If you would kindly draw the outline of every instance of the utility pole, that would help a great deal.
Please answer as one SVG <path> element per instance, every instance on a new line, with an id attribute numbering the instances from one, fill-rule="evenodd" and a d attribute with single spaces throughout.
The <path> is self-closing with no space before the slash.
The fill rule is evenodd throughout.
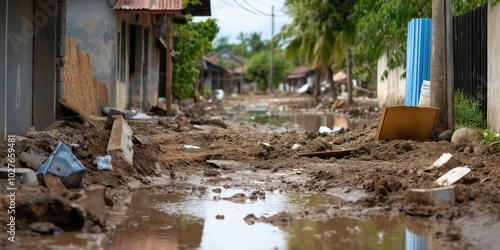
<path id="1" fill-rule="evenodd" d="M 274 34 L 274 6 L 272 6 L 272 15 L 271 13 L 272 21 L 272 33 L 270 43 L 270 89 L 272 94 L 274 94 L 274 87 L 273 80 L 274 74 L 273 70 L 274 58 L 274 47 L 273 49 L 274 43 L 274 38 L 273 40 Z"/>
<path id="2" fill-rule="evenodd" d="M 453 87 L 453 82 L 451 74 L 447 74 L 453 67 L 452 57 L 447 55 L 451 52 L 448 47 L 452 45 L 450 40 L 451 36 L 447 35 L 451 30 L 451 22 L 446 23 L 446 17 L 451 15 L 451 0 L 432 0 L 432 40 L 431 63 L 431 89 L 430 102 L 431 106 L 439 108 L 437 119 L 435 126 L 435 134 L 440 133 L 448 129 L 453 129 L 452 125 L 453 123 L 453 116 L 450 117 L 450 111 L 453 115 L 452 110 Z"/>

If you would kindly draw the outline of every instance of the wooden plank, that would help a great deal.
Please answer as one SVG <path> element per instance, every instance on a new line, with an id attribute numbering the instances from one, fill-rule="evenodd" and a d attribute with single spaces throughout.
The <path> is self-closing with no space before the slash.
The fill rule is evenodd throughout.
<path id="1" fill-rule="evenodd" d="M 347 150 L 327 151 L 317 152 L 303 153 L 299 154 L 299 156 L 304 157 L 317 157 L 321 158 L 328 159 L 332 157 L 338 158 L 342 158 L 347 155 L 348 155 L 352 152 L 355 152 L 356 150 L 349 149 Z"/>
<path id="2" fill-rule="evenodd" d="M 408 140 L 423 141 L 431 138 L 433 130 L 434 129 L 439 109 L 434 107 L 397 106 L 393 107 L 389 107 L 385 108 L 379 123 L 375 137 L 378 140 Z"/>

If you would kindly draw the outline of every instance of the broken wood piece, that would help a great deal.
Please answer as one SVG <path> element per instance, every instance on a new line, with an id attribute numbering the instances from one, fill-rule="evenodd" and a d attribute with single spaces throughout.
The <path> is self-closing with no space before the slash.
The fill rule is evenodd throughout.
<path id="1" fill-rule="evenodd" d="M 330 159 L 328 158 L 334 157 L 338 159 L 342 158 L 347 155 L 348 155 L 352 152 L 356 152 L 356 150 L 353 150 L 349 149 L 347 150 L 327 151 L 320 152 L 304 153 L 299 154 L 299 156 L 303 157 L 317 157 L 325 159 Z"/>
<path id="2" fill-rule="evenodd" d="M 399 106 L 389 107 L 384 109 L 377 130 L 375 137 L 378 140 L 408 140 L 423 141 L 431 138 L 439 109 L 434 107 Z"/>
<path id="3" fill-rule="evenodd" d="M 88 123 L 91 127 L 96 128 L 98 128 L 98 125 L 80 108 L 71 104 L 67 101 L 63 99 L 62 98 L 59 102 L 63 108 L 63 119 L 75 122 L 82 123 Z"/>
<path id="4" fill-rule="evenodd" d="M 471 171 L 469 167 L 467 166 L 463 166 L 465 167 L 456 167 L 452 169 L 442 176 L 435 181 L 438 185 L 443 186 L 448 186 L 453 184 L 457 181 L 459 180 Z"/>

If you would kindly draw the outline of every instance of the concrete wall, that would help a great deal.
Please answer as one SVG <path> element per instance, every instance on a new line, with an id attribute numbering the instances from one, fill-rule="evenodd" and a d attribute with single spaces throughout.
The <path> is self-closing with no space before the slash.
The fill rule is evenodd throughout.
<path id="1" fill-rule="evenodd" d="M 491 7 L 491 0 L 488 9 L 488 39 L 487 43 L 488 59 L 487 69 L 488 67 L 487 77 L 488 83 L 487 104 L 488 102 L 487 111 L 487 125 L 489 129 L 496 131 L 500 131 L 500 69 L 500 4 Z"/>
<path id="2" fill-rule="evenodd" d="M 390 106 L 404 105 L 405 97 L 405 88 L 406 82 L 405 78 L 401 78 L 401 75 L 406 71 L 401 67 L 389 71 L 388 76 L 382 80 L 382 76 L 387 68 L 387 57 L 385 54 L 378 60 L 377 75 L 377 94 L 379 107 L 382 108 Z"/>
<path id="3" fill-rule="evenodd" d="M 73 39 L 74 43 L 79 44 L 82 51 L 90 55 L 92 63 L 92 71 L 99 81 L 107 84 L 110 92 L 110 104 L 114 106 L 116 103 L 115 95 L 116 91 L 115 87 L 117 79 L 117 34 L 118 36 L 116 12 L 106 3 L 109 1 L 99 0 L 73 0 L 67 2 L 67 35 Z"/>
<path id="4" fill-rule="evenodd" d="M 33 24 L 34 8 L 34 2 L 26 0 L 22 1 L 7 0 L 0 3 L 0 26 L 4 26 L 0 29 L 0 39 L 2 39 L 0 50 L 0 110 L 0 138 L 3 142 L 8 134 L 23 134 L 24 130 L 32 125 L 32 96 L 33 92 L 32 88 L 33 84 L 33 41 L 36 34 L 34 31 L 34 26 L 42 24 L 37 23 Z"/>

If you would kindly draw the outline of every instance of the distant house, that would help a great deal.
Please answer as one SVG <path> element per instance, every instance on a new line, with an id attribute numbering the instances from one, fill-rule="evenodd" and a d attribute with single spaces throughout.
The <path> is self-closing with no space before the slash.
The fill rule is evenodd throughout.
<path id="1" fill-rule="evenodd" d="M 230 93 L 238 93 L 252 91 L 252 89 L 250 81 L 244 77 L 244 59 L 237 56 L 230 50 L 224 49 L 218 53 L 204 57 L 201 61 L 197 63 L 197 67 L 200 72 L 197 82 L 198 88 L 203 88 L 208 91 L 212 91 L 216 89 L 220 89 Z"/>
<path id="2" fill-rule="evenodd" d="M 306 84 L 308 84 L 311 88 L 317 76 L 317 74 L 315 68 L 309 66 L 303 65 L 296 68 L 289 73 L 287 75 L 287 79 L 288 85 L 284 87 L 284 91 L 294 91 L 300 88 Z"/>
<path id="3" fill-rule="evenodd" d="M 173 18 L 182 17 L 183 13 L 189 12 L 195 15 L 210 15 L 210 0 L 203 0 L 202 5 L 190 6 L 183 10 L 183 0 L 157 0 L 145 1 L 123 0 L 106 1 L 98 0 L 72 0 L 68 5 L 67 33 L 76 43 L 80 44 L 82 51 L 90 54 L 93 66 L 93 72 L 100 81 L 108 84 L 111 106 L 122 108 L 136 107 L 148 110 L 152 107 L 157 105 L 158 97 L 165 96 L 166 58 L 167 53 L 165 49 L 165 33 L 166 27 L 171 26 Z"/>
<path id="4" fill-rule="evenodd" d="M 0 2 L 0 100 L 2 104 L 0 110 L 0 140 L 5 140 L 9 134 L 22 134 L 28 127 L 33 126 L 39 130 L 44 129 L 54 121 L 56 116 L 57 102 L 63 83 L 62 71 L 64 66 L 65 44 L 65 16 L 66 1 L 54 0 L 41 1 L 21 0 L 6 0 Z"/>

